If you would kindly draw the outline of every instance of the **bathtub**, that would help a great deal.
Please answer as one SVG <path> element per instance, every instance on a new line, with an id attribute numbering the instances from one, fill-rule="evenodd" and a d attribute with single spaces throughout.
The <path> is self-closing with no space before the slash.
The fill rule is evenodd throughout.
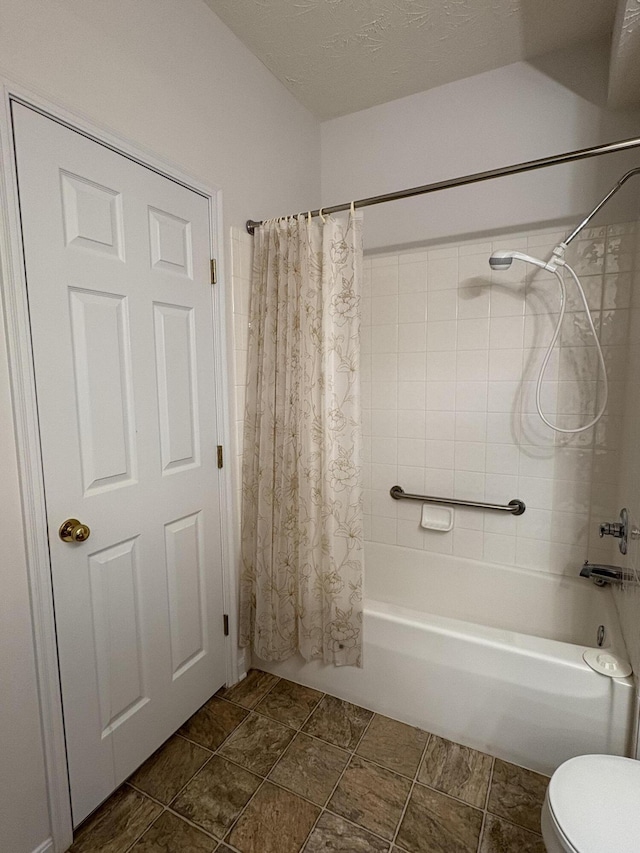
<path id="1" fill-rule="evenodd" d="M 562 761 L 584 753 L 629 754 L 634 697 L 633 678 L 612 678 L 595 673 L 581 658 L 586 647 L 596 647 L 598 627 L 605 626 L 604 647 L 627 657 L 611 592 L 582 579 L 529 571 L 383 544 L 366 543 L 366 559 L 363 669 L 338 668 L 294 658 L 282 663 L 254 662 L 261 668 L 530 769 L 550 775 Z"/>

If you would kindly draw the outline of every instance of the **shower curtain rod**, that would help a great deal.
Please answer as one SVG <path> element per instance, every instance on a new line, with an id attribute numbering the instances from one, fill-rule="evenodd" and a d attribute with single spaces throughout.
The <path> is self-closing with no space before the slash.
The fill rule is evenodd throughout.
<path id="1" fill-rule="evenodd" d="M 640 136 L 616 142 L 604 144 L 525 162 L 505 167 L 472 174 L 456 178 L 362 199 L 353 202 L 355 208 L 361 208 L 438 191 L 538 169 L 625 150 L 640 146 Z M 310 211 L 312 216 L 328 214 L 351 209 L 351 202 Z M 255 228 L 261 225 L 262 221 L 247 220 L 246 226 L 248 233 L 254 234 Z M 305 210 L 301 215 L 308 215 Z"/>

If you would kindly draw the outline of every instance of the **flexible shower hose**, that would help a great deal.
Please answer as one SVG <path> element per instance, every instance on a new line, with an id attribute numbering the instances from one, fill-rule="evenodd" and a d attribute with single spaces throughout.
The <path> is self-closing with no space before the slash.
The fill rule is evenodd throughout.
<path id="1" fill-rule="evenodd" d="M 571 266 L 564 262 L 561 267 L 568 270 L 574 281 L 581 297 L 588 322 L 596 344 L 599 360 L 599 366 L 602 370 L 604 385 L 604 400 L 597 414 L 588 424 L 575 428 L 563 428 L 551 423 L 543 413 L 541 405 L 541 391 L 545 373 L 553 350 L 559 336 L 566 311 L 566 285 L 563 277 L 557 269 L 553 271 L 559 283 L 561 300 L 559 318 L 553 336 L 546 352 L 536 384 L 536 406 L 539 416 L 548 427 L 557 432 L 567 434 L 574 434 L 584 432 L 597 424 L 604 414 L 608 400 L 608 381 L 602 348 L 593 322 L 584 290 L 579 278 Z"/>

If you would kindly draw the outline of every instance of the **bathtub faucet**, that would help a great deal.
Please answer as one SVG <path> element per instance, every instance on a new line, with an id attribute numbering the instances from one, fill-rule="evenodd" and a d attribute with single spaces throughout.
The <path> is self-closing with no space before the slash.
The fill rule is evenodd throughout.
<path id="1" fill-rule="evenodd" d="M 596 585 L 601 586 L 611 583 L 616 584 L 620 584 L 624 582 L 635 582 L 635 578 L 634 574 L 626 571 L 621 567 L 610 565 L 592 564 L 586 560 L 580 572 L 580 576 L 591 579 Z"/>

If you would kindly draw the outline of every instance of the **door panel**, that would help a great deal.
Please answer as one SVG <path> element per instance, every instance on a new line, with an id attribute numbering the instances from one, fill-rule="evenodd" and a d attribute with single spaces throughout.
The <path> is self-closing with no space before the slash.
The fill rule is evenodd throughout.
<path id="1" fill-rule="evenodd" d="M 181 470 L 186 466 L 198 465 L 199 459 L 198 410 L 197 399 L 195 337 L 193 310 L 189 307 L 154 303 L 157 382 L 158 386 L 160 437 L 163 474 Z"/>
<path id="2" fill-rule="evenodd" d="M 93 641 L 97 669 L 102 738 L 108 735 L 149 700 L 145 686 L 140 604 L 140 575 L 135 538 L 90 555 L 89 565 L 93 628 Z"/>
<path id="3" fill-rule="evenodd" d="M 76 387 L 76 398 L 80 456 L 84 494 L 129 484 L 135 480 L 135 425 L 128 310 L 125 298 L 119 295 L 69 288 L 73 365 Z"/>
<path id="4" fill-rule="evenodd" d="M 13 105 L 17 164 L 41 437 L 61 675 L 74 819 L 76 825 L 214 693 L 225 680 L 219 492 L 213 347 L 214 323 L 209 277 L 210 235 L 208 199 L 22 105 Z M 63 543 L 57 534 L 61 523 L 71 516 L 90 526 L 91 538 L 81 543 Z"/>
<path id="5" fill-rule="evenodd" d="M 203 580 L 202 547 L 202 536 L 200 512 L 165 525 L 165 548 L 169 601 L 173 681 L 179 678 L 200 659 L 206 646 L 205 637 L 205 616 L 202 596 Z"/>

